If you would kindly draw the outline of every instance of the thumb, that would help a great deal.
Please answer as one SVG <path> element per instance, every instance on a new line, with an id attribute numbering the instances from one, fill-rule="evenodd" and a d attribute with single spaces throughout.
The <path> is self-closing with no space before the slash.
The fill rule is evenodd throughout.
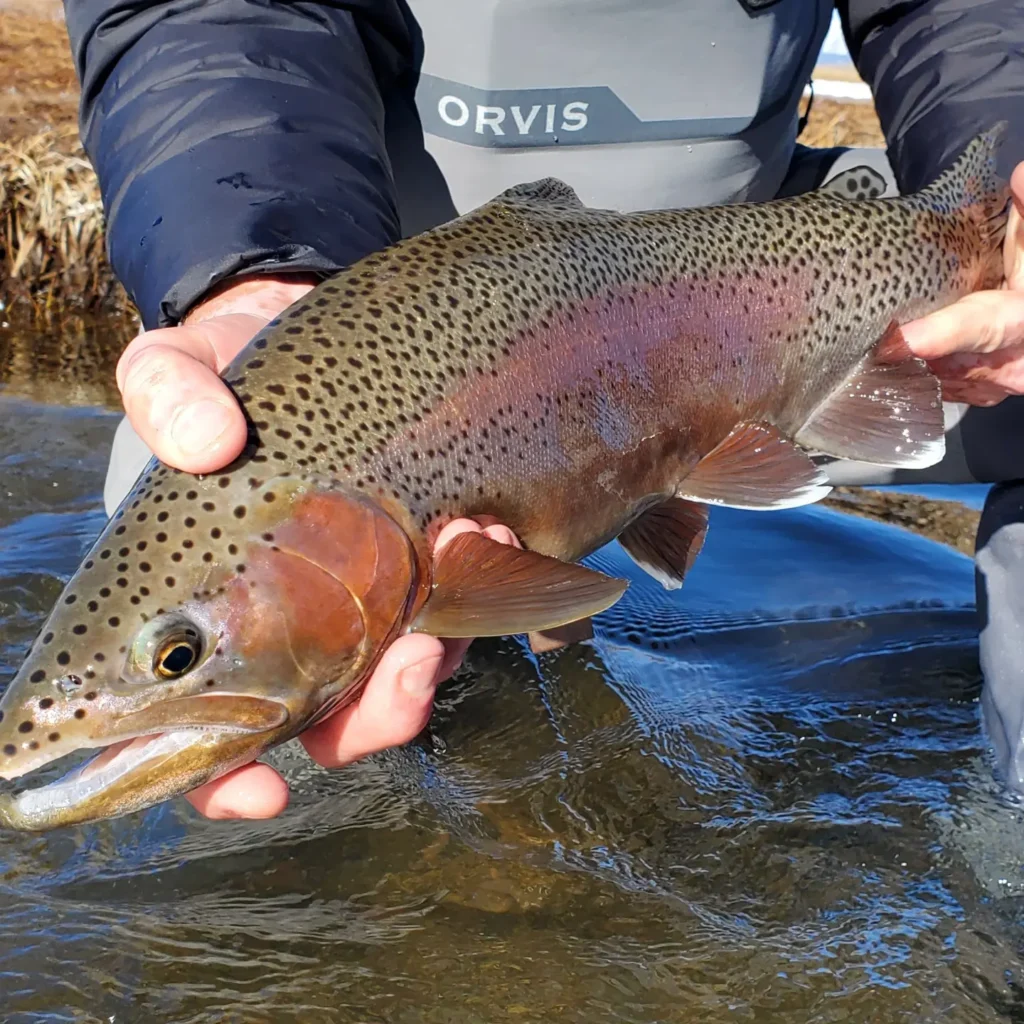
<path id="1" fill-rule="evenodd" d="M 1004 291 L 975 292 L 951 305 L 905 325 L 901 328 L 905 341 L 914 354 L 929 361 L 959 352 L 990 353 L 1024 341 L 1024 291 Z"/>
<path id="2" fill-rule="evenodd" d="M 1012 204 L 1009 216 L 1004 253 L 1004 272 L 1007 288 L 1014 290 L 1024 291 L 1024 161 L 1016 167 L 1011 179 Z"/>

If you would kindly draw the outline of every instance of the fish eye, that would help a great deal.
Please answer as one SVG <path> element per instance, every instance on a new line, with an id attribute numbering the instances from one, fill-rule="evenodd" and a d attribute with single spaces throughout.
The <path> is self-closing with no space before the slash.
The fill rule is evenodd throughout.
<path id="1" fill-rule="evenodd" d="M 165 681 L 180 678 L 195 668 L 201 661 L 204 655 L 204 643 L 200 627 L 189 618 L 177 611 L 157 616 L 144 624 L 135 637 L 127 656 L 125 669 L 126 677 L 144 684 L 154 680 Z"/>
<path id="2" fill-rule="evenodd" d="M 187 673 L 198 661 L 200 653 L 199 639 L 191 630 L 166 640 L 155 655 L 153 666 L 154 674 L 161 678 L 168 679 L 177 678 Z"/>

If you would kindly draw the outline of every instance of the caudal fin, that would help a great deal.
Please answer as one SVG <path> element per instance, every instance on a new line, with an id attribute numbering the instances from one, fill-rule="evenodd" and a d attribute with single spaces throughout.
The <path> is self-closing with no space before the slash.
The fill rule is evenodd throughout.
<path id="1" fill-rule="evenodd" d="M 940 383 L 924 361 L 913 356 L 894 321 L 880 339 L 875 348 L 840 389 L 828 396 L 794 438 L 803 447 L 828 455 L 894 467 L 921 469 L 936 464 L 944 455 L 944 422 Z M 978 288 L 994 287 L 1002 277 L 1002 248 L 1008 216 L 1010 192 L 997 170 L 997 155 L 1007 127 L 1004 121 L 973 140 L 953 165 L 926 189 L 896 202 L 976 224 L 980 238 L 970 238 L 969 253 L 978 259 Z"/>
<path id="2" fill-rule="evenodd" d="M 1002 121 L 972 141 L 953 165 L 916 196 L 928 209 L 945 214 L 965 213 L 975 220 L 981 230 L 984 243 L 994 248 L 1002 246 L 1009 211 L 1010 191 L 1008 184 L 999 174 L 997 166 L 998 153 L 1007 131 L 1007 122 Z"/>

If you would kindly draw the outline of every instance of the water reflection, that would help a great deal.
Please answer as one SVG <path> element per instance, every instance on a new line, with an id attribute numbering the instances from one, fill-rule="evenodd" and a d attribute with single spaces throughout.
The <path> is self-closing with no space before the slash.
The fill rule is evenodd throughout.
<path id="1" fill-rule="evenodd" d="M 478 1022 L 951 1021 L 1024 1020 L 1018 977 L 1017 873 L 1024 828 L 992 788 L 978 723 L 971 562 L 953 550 L 890 527 L 816 508 L 763 516 L 716 511 L 706 550 L 682 593 L 670 598 L 635 574 L 615 547 L 598 554 L 594 564 L 635 579 L 626 601 L 601 619 L 594 643 L 537 659 L 514 640 L 481 642 L 441 698 L 428 736 L 340 773 L 320 771 L 292 746 L 272 755 L 295 786 L 295 802 L 283 818 L 267 823 L 205 823 L 180 802 L 120 821 L 45 835 L 0 837 L 0 989 L 4 1021 L 297 1021 L 474 1024 Z M 33 394 L 8 375 L 0 409 L 0 679 L 8 675 L 100 523 L 100 487 L 114 414 L 74 402 L 83 385 L 37 371 Z"/>

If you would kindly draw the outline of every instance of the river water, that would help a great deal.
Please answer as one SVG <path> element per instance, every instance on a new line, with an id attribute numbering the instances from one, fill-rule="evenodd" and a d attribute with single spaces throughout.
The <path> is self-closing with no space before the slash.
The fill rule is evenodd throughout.
<path id="1" fill-rule="evenodd" d="M 594 642 L 536 660 L 515 640 L 480 642 L 440 698 L 429 736 L 343 771 L 323 772 L 290 746 L 272 756 L 294 783 L 294 802 L 284 817 L 268 823 L 206 823 L 181 800 L 119 821 L 36 836 L 0 834 L 0 1022 L 246 1022 L 356 1024 L 831 1022 L 1024 1021 L 1021 963 L 1024 825 L 994 785 L 976 708 L 979 691 L 971 561 L 954 550 L 897 528 L 815 507 L 767 515 L 715 510 L 706 547 L 684 589 L 671 597 L 636 574 L 613 546 L 593 561 L 634 581 L 625 601 L 600 619 Z M 9 677 L 57 593 L 102 523 L 101 490 L 107 446 L 117 420 L 99 333 L 27 338 L 0 338 L 0 683 Z M 968 488 L 943 495 L 976 504 L 984 492 Z"/>

